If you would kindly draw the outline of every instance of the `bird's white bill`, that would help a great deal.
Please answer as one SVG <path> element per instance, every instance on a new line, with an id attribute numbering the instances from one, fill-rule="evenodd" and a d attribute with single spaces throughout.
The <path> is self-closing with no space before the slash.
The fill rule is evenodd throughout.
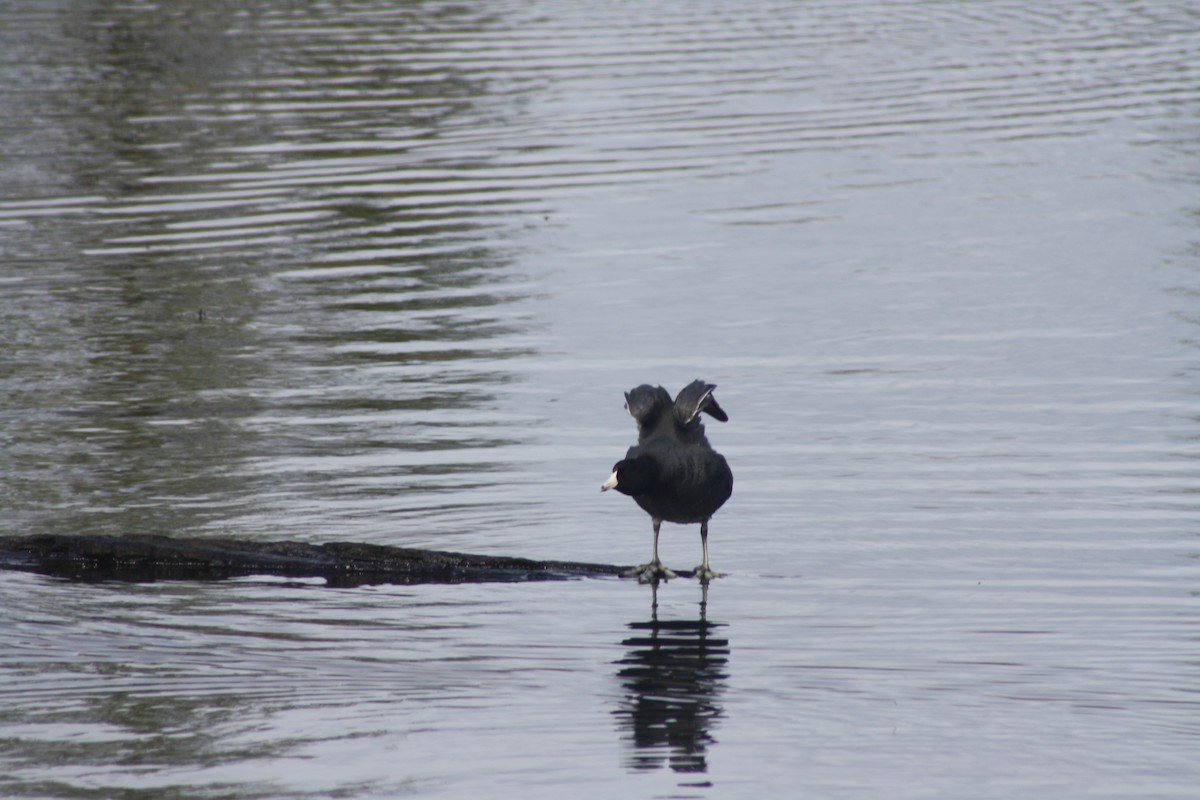
<path id="1" fill-rule="evenodd" d="M 601 486 L 601 491 L 605 491 L 616 487 L 618 483 L 617 472 L 614 470 L 610 476 Z"/>

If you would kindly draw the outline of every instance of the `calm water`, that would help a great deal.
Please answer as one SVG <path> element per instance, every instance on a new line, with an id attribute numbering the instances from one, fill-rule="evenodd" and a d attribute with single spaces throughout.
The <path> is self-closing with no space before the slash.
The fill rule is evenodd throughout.
<path id="1" fill-rule="evenodd" d="M 620 393 L 637 384 L 712 380 L 731 422 L 707 427 L 738 476 L 733 498 L 712 523 L 712 563 L 730 574 L 703 593 L 689 580 L 651 587 L 605 579 L 531 585 L 331 587 L 265 578 L 216 583 L 80 584 L 0 572 L 0 794 L 17 797 L 750 797 L 1197 797 L 1200 768 L 1200 14 L 1193 3 L 872 2 L 599 4 L 560 2 L 17 2 L 0 3 L 0 532 L 158 533 L 393 544 L 626 564 L 649 555 L 650 521 L 630 502 L 597 489 L 635 434 Z M 666 526 L 664 561 L 689 568 L 701 557 L 696 528 Z"/>

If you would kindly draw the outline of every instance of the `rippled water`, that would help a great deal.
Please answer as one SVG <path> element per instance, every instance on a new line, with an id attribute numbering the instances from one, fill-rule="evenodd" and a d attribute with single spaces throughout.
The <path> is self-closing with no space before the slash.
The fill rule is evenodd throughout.
<path id="1" fill-rule="evenodd" d="M 707 427 L 737 475 L 734 497 L 712 522 L 712 562 L 730 575 L 703 591 L 689 580 L 651 588 L 607 578 L 550 584 L 336 588 L 267 578 L 210 583 L 82 584 L 0 572 L 0 793 L 36 797 L 564 796 L 1085 797 L 1193 797 L 1200 779 L 1200 501 L 1200 314 L 1200 15 L 1191 3 L 888 2 L 688 4 L 265 2 L 5 3 L 0 35 L 0 533 L 154 533 L 365 542 L 628 564 L 649 551 L 649 520 L 629 501 L 596 490 L 634 435 L 620 393 L 636 384 L 712 380 L 731 422 Z M 684 568 L 700 560 L 696 530 L 668 526 L 663 559 Z"/>

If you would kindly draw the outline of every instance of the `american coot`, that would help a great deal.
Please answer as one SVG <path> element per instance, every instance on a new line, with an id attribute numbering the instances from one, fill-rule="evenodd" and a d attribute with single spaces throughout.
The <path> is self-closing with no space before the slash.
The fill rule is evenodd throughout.
<path id="1" fill-rule="evenodd" d="M 674 577 L 674 573 L 662 564 L 658 555 L 658 541 L 661 523 L 700 523 L 704 562 L 694 571 L 699 580 L 706 581 L 719 575 L 710 569 L 707 543 L 708 521 L 732 494 L 733 476 L 725 458 L 711 448 L 698 415 L 703 412 L 723 422 L 729 419 L 712 395 L 715 385 L 696 380 L 679 392 L 674 401 L 663 387 L 642 385 L 626 393 L 626 408 L 638 425 L 638 443 L 627 451 L 625 459 L 617 463 L 601 490 L 614 489 L 632 497 L 652 518 L 654 538 L 652 561 L 629 571 L 643 581 Z"/>

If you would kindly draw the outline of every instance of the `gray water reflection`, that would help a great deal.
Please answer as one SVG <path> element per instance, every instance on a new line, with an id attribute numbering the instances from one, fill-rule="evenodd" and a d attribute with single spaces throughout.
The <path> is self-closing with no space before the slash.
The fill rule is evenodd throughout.
<path id="1" fill-rule="evenodd" d="M 712 731 L 723 715 L 721 696 L 728 678 L 729 640 L 724 637 L 723 624 L 707 621 L 708 586 L 703 586 L 698 619 L 659 619 L 657 596 L 657 583 L 653 587 L 652 614 L 650 620 L 628 623 L 634 634 L 621 642 L 629 650 L 619 662 L 618 676 L 626 692 L 620 708 L 613 712 L 624 735 L 634 749 L 628 764 L 634 770 L 656 769 L 666 764 L 676 773 L 707 773 L 707 750 L 716 742 Z"/>
<path id="2" fill-rule="evenodd" d="M 294 507 L 334 477 L 346 488 L 334 502 L 361 515 L 363 500 L 380 499 L 372 514 L 451 518 L 462 504 L 403 500 L 485 487 L 507 469 L 496 448 L 523 439 L 521 432 L 477 425 L 478 411 L 495 406 L 496 389 L 512 381 L 502 362 L 533 354 L 527 315 L 513 309 L 529 295 L 495 236 L 505 200 L 479 198 L 473 176 L 486 161 L 454 148 L 452 156 L 413 157 L 485 95 L 483 86 L 452 67 L 431 71 L 402 56 L 425 36 L 477 35 L 487 20 L 460 8 L 439 13 L 424 5 L 348 17 L 334 5 L 247 11 L 231 4 L 32 9 L 11 31 L 11 63 L 27 62 L 34 81 L 72 65 L 39 103 L 54 103 L 54 116 L 77 121 L 69 141 L 23 142 L 32 181 L 7 183 L 6 194 L 85 193 L 76 206 L 44 209 L 17 201 L 5 215 L 23 222 L 8 241 L 10 263 L 41 257 L 53 266 L 16 272 L 6 284 L 6 336 L 18 411 L 9 422 L 6 490 L 14 526 L 60 531 L 189 533 L 215 525 L 225 530 L 280 528 L 263 510 Z M 20 32 L 60 22 L 64 35 L 48 53 Z M 396 47 L 378 50 L 380 30 L 390 31 Z M 367 438 L 344 439 L 373 419 Z M 345 520 L 346 513 L 321 503 L 325 516 Z M 352 42 L 375 42 L 348 58 Z M 84 223 L 64 227 L 62 213 Z"/>

